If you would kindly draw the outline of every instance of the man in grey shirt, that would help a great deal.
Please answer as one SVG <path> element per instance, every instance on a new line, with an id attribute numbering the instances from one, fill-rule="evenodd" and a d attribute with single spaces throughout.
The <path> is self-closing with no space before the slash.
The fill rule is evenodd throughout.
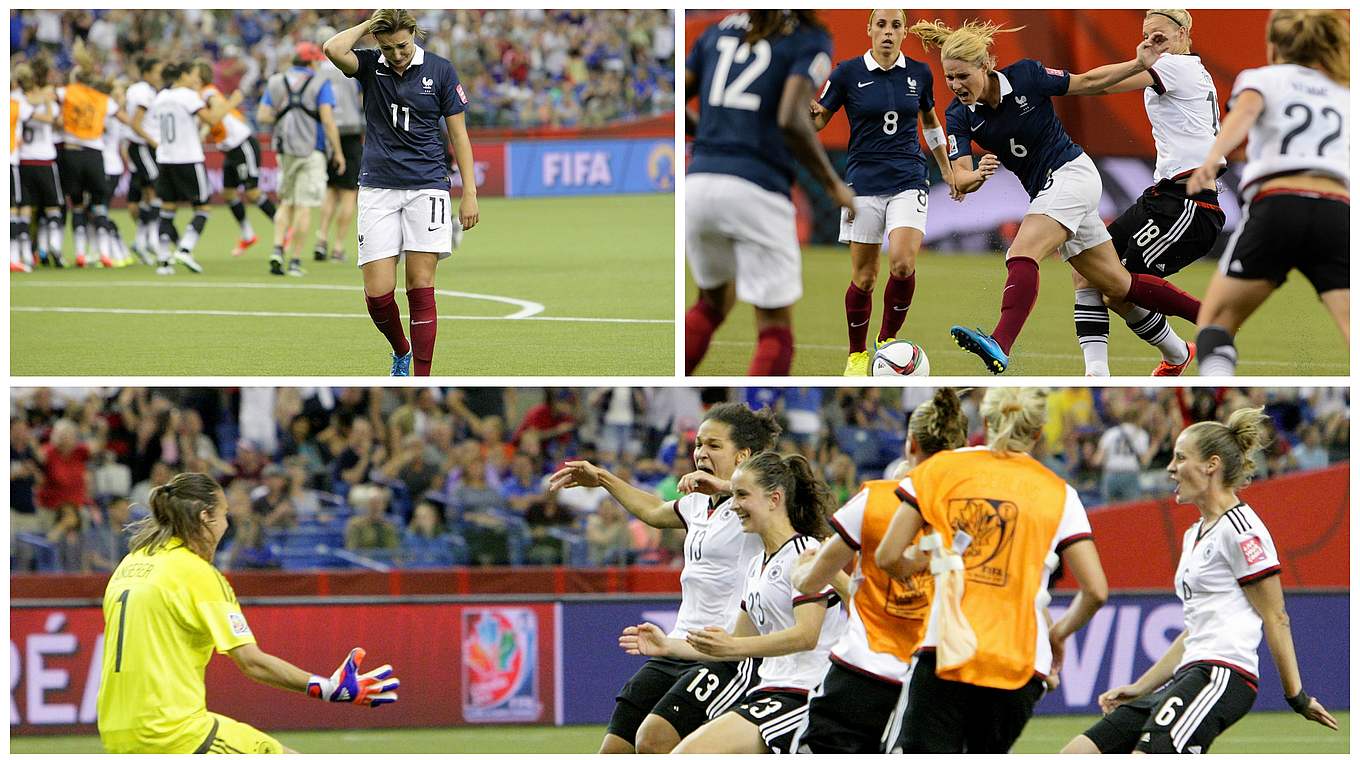
<path id="1" fill-rule="evenodd" d="M 361 100 L 362 89 L 357 79 L 349 78 L 327 59 L 321 63 L 317 74 L 331 83 L 335 96 L 334 115 L 340 137 L 341 152 L 345 159 L 344 170 L 329 167 L 326 194 L 321 206 L 319 230 L 313 258 L 318 262 L 328 260 L 343 261 L 345 257 L 344 242 L 356 214 L 358 190 L 358 177 L 361 162 L 365 121 Z M 315 38 L 320 42 L 327 40 L 337 32 L 333 27 L 322 27 Z"/>
<path id="2" fill-rule="evenodd" d="M 301 42 L 293 51 L 291 69 L 274 75 L 268 80 L 258 113 L 260 124 L 273 124 L 273 144 L 279 158 L 280 172 L 279 191 L 280 203 L 275 219 L 274 251 L 270 263 L 272 274 L 283 275 L 283 259 L 290 257 L 288 275 L 302 276 L 300 258 L 292 254 L 304 235 L 309 231 L 311 209 L 322 205 L 326 191 L 326 154 L 330 154 L 332 163 L 339 172 L 346 170 L 346 159 L 340 148 L 339 136 L 334 114 L 336 99 L 331 83 L 317 74 L 317 64 L 325 58 L 315 43 Z"/>

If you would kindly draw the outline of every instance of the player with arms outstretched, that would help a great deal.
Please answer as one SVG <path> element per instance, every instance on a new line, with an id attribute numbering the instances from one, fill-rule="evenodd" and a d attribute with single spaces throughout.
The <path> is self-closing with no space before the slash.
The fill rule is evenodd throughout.
<path id="1" fill-rule="evenodd" d="M 1130 273 L 1121 266 L 1098 209 L 1102 192 L 1101 179 L 1092 159 L 1068 135 L 1053 110 L 1052 97 L 1062 95 L 1092 95 L 1147 68 L 1155 59 L 1152 41 L 1142 43 L 1135 60 L 1103 66 L 1079 75 L 1047 67 L 1031 58 L 998 69 L 990 50 L 994 35 L 1011 31 L 990 23 L 970 21 L 955 30 L 938 21 L 915 23 L 910 30 L 928 48 L 939 45 L 946 80 L 956 97 L 946 110 L 946 128 L 957 189 L 964 193 L 976 192 L 1000 165 L 1013 171 L 1030 197 L 1030 205 L 1006 257 L 1007 278 L 1002 292 L 999 321 L 991 333 L 956 325 L 950 331 L 957 345 L 979 356 L 990 373 L 999 374 L 1008 368 L 1011 349 L 1038 297 L 1040 261 L 1059 249 L 1064 261 L 1104 295 L 1194 322 L 1200 302 L 1156 276 Z M 989 151 L 974 167 L 971 143 L 975 142 Z"/>
<path id="2" fill-rule="evenodd" d="M 206 710 L 204 671 L 214 651 L 228 655 L 246 676 L 262 684 L 332 702 L 353 702 L 374 707 L 396 701 L 399 682 L 388 665 L 364 674 L 358 673 L 365 651 L 355 647 L 332 676 L 313 675 L 260 649 L 229 582 L 211 563 L 227 524 L 227 500 L 220 486 L 206 474 L 185 473 L 150 491 L 150 515 L 133 525 L 130 552 L 117 566 L 103 594 L 104 646 L 97 708 L 100 739 L 108 752 L 199 753 L 278 753 L 286 751 L 277 740 L 251 726 Z"/>
<path id="3" fill-rule="evenodd" d="M 749 375 L 788 375 L 793 358 L 792 306 L 802 295 L 801 258 L 791 193 L 796 159 L 805 165 L 853 220 L 853 194 L 836 175 L 815 133 L 807 105 L 831 71 L 831 39 L 812 10 L 759 10 L 731 14 L 704 32 L 686 59 L 685 96 L 701 100 L 697 123 L 687 111 L 687 130 L 696 134 L 687 178 L 685 253 L 699 294 L 686 316 L 686 374 L 691 374 L 707 353 L 712 336 L 738 299 L 755 306 L 757 339 Z"/>
<path id="4" fill-rule="evenodd" d="M 884 291 L 881 323 L 874 346 L 895 338 L 906 317 L 916 286 L 915 265 L 924 235 L 929 194 L 926 162 L 916 133 L 918 120 L 927 145 L 952 190 L 952 167 L 945 150 L 945 135 L 934 108 L 933 75 L 928 65 L 905 56 L 901 49 L 907 23 L 905 10 L 871 10 L 867 33 L 873 45 L 864 55 L 838 63 L 819 98 L 812 103 L 813 124 L 820 131 L 843 106 L 851 129 L 846 180 L 855 193 L 856 212 L 853 222 L 842 219 L 840 241 L 850 245 L 852 278 L 844 298 L 850 346 L 844 376 L 866 376 L 871 353 L 865 341 L 872 312 L 872 293 L 878 277 L 880 250 L 886 233 L 888 239 L 889 277 Z"/>
<path id="5" fill-rule="evenodd" d="M 1349 339 L 1349 15 L 1345 11 L 1292 9 L 1272 11 L 1267 27 L 1267 66 L 1242 72 L 1233 87 L 1230 111 L 1210 152 L 1187 184 L 1192 193 L 1213 186 L 1217 164 L 1246 137 L 1247 157 L 1240 193 L 1248 204 L 1211 281 L 1200 314 L 1198 339 L 1200 375 L 1234 375 L 1238 356 L 1233 339 L 1242 325 L 1296 267 L 1310 282 L 1348 343 Z"/>
<path id="6" fill-rule="evenodd" d="M 1064 747 L 1067 753 L 1207 753 L 1213 741 L 1251 709 L 1258 687 L 1258 649 L 1263 633 L 1281 679 L 1288 704 L 1303 717 L 1335 730 L 1338 724 L 1325 708 L 1303 690 L 1279 576 L 1281 564 L 1269 531 L 1252 508 L 1241 501 L 1235 491 L 1248 483 L 1254 468 L 1253 458 L 1266 442 L 1270 421 L 1260 408 L 1243 408 L 1233 413 L 1225 424 L 1210 420 L 1189 426 L 1179 435 L 1167 470 L 1176 485 L 1175 502 L 1194 504 L 1202 516 L 1185 533 L 1174 585 L 1183 605 L 1186 628 L 1165 654 L 1133 684 L 1116 687 L 1098 697 L 1105 717 Z"/>
<path id="7" fill-rule="evenodd" d="M 696 470 L 680 479 L 681 498 L 667 503 L 654 493 L 644 491 L 587 462 L 568 462 L 549 481 L 553 489 L 577 486 L 605 488 L 629 512 L 656 529 L 685 529 L 684 564 L 680 579 L 682 597 L 676 623 L 667 636 L 681 641 L 689 632 L 728 625 L 740 605 L 741 575 L 751 559 L 760 553 L 760 541 L 754 534 L 744 533 L 733 509 L 730 481 L 736 468 L 750 457 L 774 447 L 781 430 L 771 411 L 753 412 L 743 403 L 718 404 L 708 411 L 698 429 L 693 456 Z M 719 662 L 696 662 L 694 658 L 661 655 L 651 658 L 620 690 L 600 752 L 605 753 L 667 753 L 701 725 L 733 706 L 752 684 L 759 661 L 747 659 Z"/>
<path id="8" fill-rule="evenodd" d="M 414 375 L 430 375 L 438 323 L 434 286 L 437 262 L 452 255 L 455 239 L 479 222 L 473 155 L 465 124 L 466 94 L 450 62 L 416 45 L 424 33 L 407 10 L 380 9 L 370 19 L 327 40 L 323 48 L 327 57 L 346 75 L 358 79 L 363 88 L 366 135 L 359 178 L 358 249 L 368 311 L 376 327 L 387 338 L 392 350 L 391 376 L 399 376 Z M 404 335 L 395 296 L 397 262 L 404 258 L 411 340 Z M 444 135 L 446 128 L 463 186 L 457 218 L 451 217 L 450 179 Z M 360 37 L 372 33 L 380 49 L 353 50 Z"/>
<path id="9" fill-rule="evenodd" d="M 1108 227 L 1117 254 L 1129 272 L 1168 277 L 1203 257 L 1215 244 L 1226 219 L 1219 202 L 1216 182 L 1192 195 L 1185 184 L 1213 142 L 1219 127 L 1219 104 L 1213 80 L 1198 56 L 1191 51 L 1192 16 L 1185 9 L 1155 9 L 1147 11 L 1142 25 L 1142 39 L 1160 39 L 1155 48 L 1159 56 L 1149 68 L 1103 90 L 1108 94 L 1141 89 L 1157 152 L 1152 185 Z M 1104 297 L 1074 270 L 1076 334 L 1084 354 L 1089 375 L 1108 375 L 1109 308 L 1118 314 L 1136 335 L 1158 348 L 1164 357 L 1152 376 L 1179 376 L 1194 357 L 1195 347 L 1173 332 L 1162 314 Z M 1226 161 L 1219 161 L 1219 175 L 1226 169 Z"/>

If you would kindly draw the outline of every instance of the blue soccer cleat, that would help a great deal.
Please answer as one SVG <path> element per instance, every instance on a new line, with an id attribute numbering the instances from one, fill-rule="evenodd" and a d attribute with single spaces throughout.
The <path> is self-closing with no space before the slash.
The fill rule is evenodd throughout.
<path id="1" fill-rule="evenodd" d="M 408 353 L 402 356 L 391 354 L 392 362 L 390 376 L 399 377 L 411 376 L 411 364 L 413 356 L 413 351 L 408 351 Z"/>
<path id="2" fill-rule="evenodd" d="M 978 329 L 972 329 L 956 325 L 951 328 L 951 336 L 959 347 L 978 356 L 983 360 L 986 367 L 992 374 L 1002 374 L 1008 366 L 1009 358 L 992 337 Z"/>

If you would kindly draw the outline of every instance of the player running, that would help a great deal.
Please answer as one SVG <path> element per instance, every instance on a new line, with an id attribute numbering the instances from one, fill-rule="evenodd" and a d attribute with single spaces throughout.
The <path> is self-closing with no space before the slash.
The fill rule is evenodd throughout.
<path id="1" fill-rule="evenodd" d="M 425 34 L 408 10 L 376 10 L 370 19 L 330 38 L 324 45 L 325 54 L 345 75 L 356 78 L 363 87 L 366 133 L 359 183 L 359 257 L 369 315 L 392 348 L 391 376 L 399 376 L 414 375 L 430 375 L 437 332 L 438 315 L 434 295 L 435 272 L 439 260 L 451 256 L 455 237 L 476 225 L 479 219 L 473 155 L 464 120 L 468 99 L 450 62 L 419 47 L 415 42 Z M 411 340 L 402 331 L 399 309 L 394 298 L 397 262 L 404 257 Z M 444 129 L 464 185 L 457 218 L 450 218 L 450 179 Z M 355 44 L 367 33 L 373 33 L 380 50 L 353 50 Z"/>
<path id="2" fill-rule="evenodd" d="M 1156 276 L 1130 273 L 1121 266 L 1098 210 L 1102 190 L 1099 174 L 1093 162 L 1067 134 L 1056 115 L 1050 98 L 1059 95 L 1092 95 L 1147 68 L 1156 60 L 1152 41 L 1141 43 L 1135 60 L 1104 66 L 1079 75 L 1045 67 L 1031 58 L 997 69 L 989 50 L 995 34 L 1012 31 L 987 22 L 969 21 L 956 30 L 938 22 L 918 22 L 908 30 L 920 37 L 924 47 L 939 46 L 946 79 L 956 97 L 945 112 L 950 155 L 959 192 L 974 193 L 1003 164 L 1016 174 L 1032 200 L 1006 258 L 1007 276 L 1001 299 L 999 322 L 991 333 L 955 325 L 950 331 L 957 345 L 979 356 L 990 373 L 1001 374 L 1008 367 L 1012 347 L 1038 298 L 1039 262 L 1059 248 L 1064 261 L 1105 296 L 1194 321 L 1199 301 Z M 989 152 L 973 168 L 972 141 L 999 155 Z"/>
<path id="3" fill-rule="evenodd" d="M 203 85 L 196 66 L 190 62 L 168 62 L 162 65 L 162 77 L 172 85 L 157 94 L 152 104 L 150 117 L 158 127 L 156 153 L 159 175 L 156 181 L 156 192 L 161 201 L 157 275 L 175 275 L 171 256 L 195 274 L 204 270 L 193 256 L 193 251 L 207 223 L 211 190 L 205 168 L 205 158 L 199 131 L 200 125 L 209 128 L 242 101 L 242 94 L 238 91 L 213 106 L 208 106 L 200 94 Z M 188 204 L 195 214 L 181 238 L 173 223 L 178 207 Z"/>
<path id="4" fill-rule="evenodd" d="M 748 372 L 752 375 L 788 375 L 793 360 L 792 306 L 802 295 L 801 258 L 790 192 L 797 158 L 854 221 L 853 194 L 837 177 L 810 121 L 808 104 L 831 70 L 831 39 L 813 10 L 759 10 L 731 14 L 705 31 L 686 58 L 685 97 L 701 99 L 697 125 L 687 111 L 687 131 L 696 133 L 687 179 L 686 255 L 699 296 L 686 314 L 686 374 L 691 374 L 706 354 L 713 334 L 739 299 L 755 307 L 757 341 Z"/>
<path id="5" fill-rule="evenodd" d="M 852 578 L 848 629 L 831 650 L 831 667 L 809 703 L 809 722 L 800 746 L 815 754 L 832 753 L 882 754 L 895 746 L 904 704 L 905 684 L 910 682 L 914 652 L 924 636 L 933 590 L 933 578 L 924 566 L 901 583 L 875 564 L 874 553 L 901 501 L 896 494 L 898 480 L 868 480 L 860 491 L 828 520 L 836 534 L 821 545 L 812 562 L 801 564 L 793 573 L 794 585 L 801 593 L 811 593 L 829 582 L 839 570 L 858 558 Z M 957 448 L 965 444 L 968 424 L 955 391 L 941 387 L 930 402 L 915 408 L 908 422 L 906 459 L 913 467 L 937 453 Z"/>
<path id="6" fill-rule="evenodd" d="M 829 534 L 824 517 L 832 505 L 832 493 L 804 457 L 767 451 L 752 457 L 737 467 L 732 482 L 734 509 L 744 532 L 758 536 L 765 553 L 750 558 L 741 594 L 741 610 L 730 633 L 724 625 L 713 625 L 690 631 L 685 639 L 669 638 L 650 622 L 625 628 L 618 642 L 630 654 L 677 657 L 714 662 L 761 657 L 758 686 L 745 694 L 734 708 L 712 719 L 676 746 L 676 753 L 792 753 L 798 751 L 798 736 L 806 720 L 808 692 L 821 682 L 829 665 L 828 650 L 844 631 L 845 621 L 839 610 L 828 609 L 840 599 L 829 585 L 812 594 L 799 594 L 790 581 L 799 556 Z"/>
<path id="7" fill-rule="evenodd" d="M 927 64 L 908 58 L 901 49 L 907 23 L 905 10 L 871 10 L 867 29 L 872 46 L 864 55 L 840 62 L 830 76 L 819 100 L 812 101 L 812 120 L 817 131 L 824 129 L 836 112 L 844 106 L 851 130 L 846 181 L 855 193 L 855 221 L 842 219 L 840 241 L 850 245 L 852 278 L 844 298 L 850 346 L 844 376 L 867 376 L 871 353 L 866 341 L 872 310 L 872 296 L 879 272 L 879 251 L 887 235 L 890 275 L 884 291 L 881 324 L 873 347 L 895 338 L 907 315 L 916 286 L 915 268 L 925 229 L 929 192 L 928 172 L 917 136 L 917 122 L 946 183 L 953 187 L 953 169 L 946 152 L 944 131 L 934 109 L 932 72 Z"/>
<path id="8" fill-rule="evenodd" d="M 1112 689 L 1098 697 L 1105 716 L 1062 750 L 1069 753 L 1207 753 L 1213 741 L 1248 712 L 1254 702 L 1258 685 L 1258 649 L 1263 631 L 1290 707 L 1307 719 L 1337 730 L 1337 721 L 1303 689 L 1279 577 L 1280 563 L 1271 535 L 1254 510 L 1240 500 L 1236 491 L 1248 483 L 1255 467 L 1253 458 L 1266 442 L 1270 421 L 1260 407 L 1239 409 L 1224 423 L 1209 421 L 1192 424 L 1179 435 L 1167 470 L 1176 486 L 1175 502 L 1195 504 L 1202 516 L 1186 531 L 1175 579 L 1175 591 L 1182 601 L 1186 627 L 1167 652 L 1134 683 Z"/>
<path id="9" fill-rule="evenodd" d="M 240 228 L 239 240 L 232 250 L 232 256 L 239 256 L 256 243 L 258 238 L 247 216 L 247 209 L 241 199 L 241 188 L 244 188 L 244 199 L 256 207 L 272 223 L 276 209 L 272 201 L 259 187 L 261 149 L 253 130 L 238 107 L 229 106 L 219 121 L 210 125 L 206 140 L 213 148 L 223 153 L 223 198 L 229 207 Z M 212 64 L 201 58 L 194 63 L 202 86 L 200 94 L 210 108 L 219 109 L 227 99 L 214 85 Z"/>
<path id="10" fill-rule="evenodd" d="M 905 561 L 905 550 L 920 530 L 928 526 L 933 535 L 923 539 L 920 548 L 930 552 L 935 581 L 930 617 L 910 682 L 898 749 L 905 753 L 1007 752 L 1021 733 L 1045 687 L 1045 678 L 1061 665 L 1065 639 L 1085 625 L 1106 600 L 1108 589 L 1084 508 L 1075 490 L 1029 454 L 1046 425 L 1046 392 L 1036 388 L 989 388 L 980 407 L 989 444 L 940 453 L 914 468 L 898 487 L 902 503 L 874 553 L 878 565 L 902 582 L 921 565 Z M 1061 619 L 1050 624 L 1047 614 L 1049 577 L 1063 560 L 1081 589 Z M 965 571 L 962 555 L 970 557 Z"/>
<path id="11" fill-rule="evenodd" d="M 681 642 L 690 632 L 728 625 L 741 604 L 741 576 L 752 558 L 760 554 L 761 541 L 752 533 L 744 533 L 729 490 L 735 468 L 752 456 L 773 448 L 781 430 L 771 411 L 753 412 L 741 402 L 714 405 L 699 426 L 693 455 L 696 471 L 682 477 L 678 488 L 687 495 L 667 503 L 651 491 L 644 491 L 587 462 L 569 462 L 551 477 L 550 488 L 603 487 L 634 516 L 655 528 L 685 529 L 685 565 L 680 577 L 682 598 L 675 626 L 666 636 Z M 660 655 L 650 658 L 619 692 L 600 753 L 667 753 L 701 725 L 731 707 L 751 687 L 758 661 L 694 662 L 699 658 Z"/>
<path id="12" fill-rule="evenodd" d="M 1233 339 L 1242 325 L 1296 267 L 1309 281 L 1349 342 L 1349 15 L 1337 10 L 1273 10 L 1267 25 L 1267 66 L 1241 72 L 1232 90 L 1231 108 L 1206 159 L 1187 183 L 1191 193 L 1213 186 L 1217 163 L 1249 136 L 1240 192 L 1247 205 L 1207 291 L 1198 325 L 1200 375 L 1235 375 L 1238 354 Z"/>
<path id="13" fill-rule="evenodd" d="M 1142 27 L 1143 39 L 1165 40 L 1156 46 L 1159 56 L 1149 69 L 1104 89 L 1105 94 L 1141 89 L 1157 152 L 1153 184 L 1108 228 L 1117 254 L 1129 272 L 1167 277 L 1203 257 L 1214 245 L 1226 220 L 1218 199 L 1216 183 L 1191 196 L 1185 184 L 1213 142 L 1219 127 L 1219 107 L 1214 82 L 1198 56 L 1191 51 L 1192 16 L 1185 9 L 1154 9 L 1146 12 Z M 1108 376 L 1109 315 L 1102 294 L 1074 271 L 1076 333 L 1084 355 L 1088 375 Z M 1179 376 L 1194 357 L 1195 347 L 1171 330 L 1163 315 L 1128 303 L 1111 301 L 1109 308 L 1119 314 L 1136 335 L 1158 348 L 1164 357 L 1152 376 Z M 1226 160 L 1219 162 L 1219 176 L 1226 168 Z"/>
<path id="14" fill-rule="evenodd" d="M 358 81 L 349 79 L 331 62 L 323 61 L 317 73 L 331 83 L 336 102 L 332 109 L 340 140 L 340 152 L 344 158 L 344 172 L 338 172 L 333 164 L 328 163 L 327 190 L 321 206 L 314 261 L 332 260 L 339 262 L 345 259 L 345 240 L 355 217 L 358 192 L 358 180 L 363 148 L 364 111 L 361 100 L 362 90 Z M 319 33 L 319 40 L 324 41 L 334 35 L 335 29 L 327 27 Z"/>
<path id="15" fill-rule="evenodd" d="M 226 497 L 219 485 L 204 473 L 185 473 L 150 491 L 150 515 L 131 525 L 130 553 L 119 563 L 106 588 L 103 601 L 105 643 L 97 702 L 98 727 L 103 745 L 108 752 L 199 753 L 278 753 L 286 751 L 277 740 L 253 727 L 205 709 L 205 669 L 214 651 L 229 655 L 244 675 L 262 684 L 332 702 L 353 702 L 374 707 L 396 701 L 399 682 L 388 665 L 366 673 L 358 672 L 366 651 L 355 647 L 331 677 L 313 675 L 260 649 L 228 580 L 211 565 L 217 546 L 228 526 Z"/>

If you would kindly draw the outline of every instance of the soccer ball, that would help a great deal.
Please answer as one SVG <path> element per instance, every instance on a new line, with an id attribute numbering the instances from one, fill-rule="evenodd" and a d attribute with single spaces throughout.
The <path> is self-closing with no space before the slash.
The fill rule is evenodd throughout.
<path id="1" fill-rule="evenodd" d="M 869 374 L 873 376 L 907 376 L 924 377 L 929 375 L 930 365 L 925 351 L 918 345 L 906 340 L 894 340 L 881 345 L 872 358 Z"/>

